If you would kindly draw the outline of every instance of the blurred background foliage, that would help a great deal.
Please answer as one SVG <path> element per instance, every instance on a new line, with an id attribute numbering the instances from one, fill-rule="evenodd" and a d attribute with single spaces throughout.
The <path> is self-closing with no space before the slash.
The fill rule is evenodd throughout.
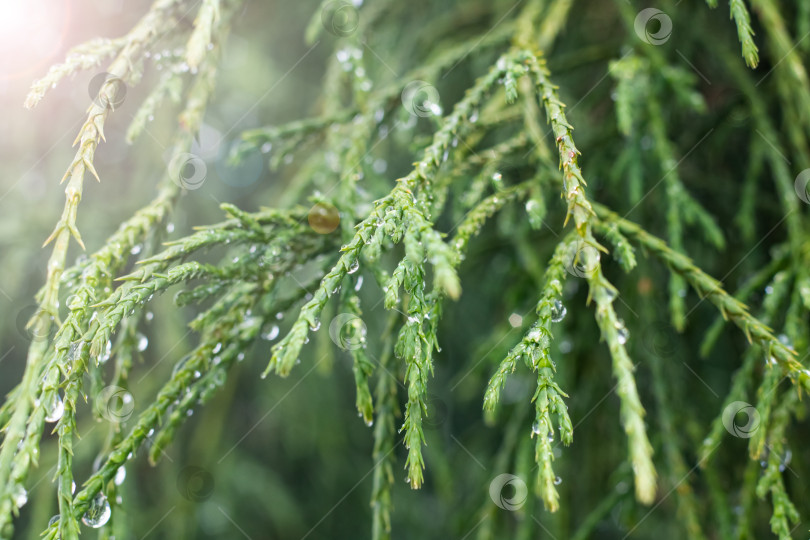
<path id="1" fill-rule="evenodd" d="M 760 469 L 726 465 L 746 462 L 746 441 L 727 436 L 707 469 L 696 469 L 699 445 L 723 409 L 724 399 L 748 346 L 742 332 L 729 327 L 706 357 L 698 355 L 706 331 L 719 313 L 692 292 L 684 293 L 689 312 L 683 333 L 670 323 L 667 269 L 639 251 L 639 268 L 627 275 L 611 257 L 602 257 L 604 272 L 621 292 L 615 307 L 628 326 L 630 352 L 659 473 L 658 497 L 650 507 L 635 502 L 610 357 L 586 300 L 588 292 L 583 280 L 568 279 L 562 297 L 568 314 L 555 328 L 551 349 L 576 433 L 571 447 L 555 446 L 561 509 L 552 515 L 532 493 L 519 513 L 505 512 L 493 504 L 488 492 L 491 480 L 504 472 L 531 477 L 534 464 L 531 432 L 535 376 L 522 366 L 508 379 L 495 420 L 485 423 L 481 398 L 491 375 L 531 323 L 546 263 L 564 231 L 565 203 L 552 196 L 541 228 L 531 228 L 517 205 L 508 206 L 485 226 L 459 269 L 464 295 L 444 307 L 425 423 L 425 484 L 412 491 L 404 480 L 405 448 L 395 447 L 392 538 L 650 538 L 690 538 L 679 515 L 680 493 L 690 485 L 707 538 L 767 538 L 772 505 L 747 502 Z M 291 377 L 259 379 L 277 335 L 285 335 L 298 310 L 294 308 L 252 346 L 245 362 L 235 363 L 222 390 L 187 420 L 154 468 L 139 454 L 127 467 L 114 520 L 115 538 L 367 538 L 371 524 L 372 432 L 357 415 L 350 355 L 333 344 L 326 329 L 314 333 Z M 687 191 L 714 216 L 727 243 L 720 251 L 699 226 L 683 236 L 683 251 L 733 292 L 773 259 L 773 247 L 785 244 L 784 213 L 766 170 L 754 173 L 756 188 L 745 188 L 753 145 L 761 146 L 739 78 L 755 84 L 780 62 L 768 47 L 756 72 L 747 72 L 726 7 L 664 2 L 659 6 L 674 18 L 673 38 L 659 49 L 704 107 L 659 92 L 661 119 L 677 155 L 677 171 Z M 38 249 L 58 217 L 64 200 L 58 182 L 72 157 L 71 141 L 83 121 L 94 69 L 58 85 L 33 112 L 21 108 L 30 84 L 72 46 L 98 36 L 113 37 L 125 34 L 150 6 L 145 0 L 70 0 L 49 3 L 40 21 L 60 14 L 59 40 L 49 48 L 26 47 L 25 36 L 0 37 L 5 76 L 0 81 L 4 129 L 0 131 L 0 392 L 7 394 L 22 377 L 29 339 L 25 324 L 35 308 L 34 294 L 44 282 L 48 250 Z M 250 151 L 237 166 L 228 160 L 243 131 L 315 116 L 330 98 L 326 72 L 341 38 L 323 31 L 313 46 L 305 42 L 305 30 L 321 4 L 306 2 L 248 2 L 238 10 L 222 57 L 215 93 L 191 151 L 205 158 L 208 174 L 202 188 L 184 193 L 171 216 L 167 238 L 185 237 L 196 226 L 222 220 L 221 201 L 246 209 L 304 202 L 312 189 L 298 195 L 290 183 L 310 150 L 290 154 L 275 171 L 267 167 L 275 152 Z M 573 125 L 591 200 L 602 202 L 659 236 L 667 237 L 665 190 L 655 183 L 664 175 L 651 134 L 641 128 L 638 140 L 627 140 L 616 125 L 616 77 L 609 74 L 610 63 L 645 47 L 621 18 L 622 2 L 579 1 L 565 3 L 559 36 L 546 50 L 548 65 Z M 167 167 L 166 147 L 177 128 L 177 105 L 163 104 L 133 146 L 123 136 L 144 96 L 162 75 L 154 52 L 140 85 L 132 87 L 109 120 L 94 163 L 102 182 L 87 181 L 77 223 L 89 252 L 102 245 L 123 218 L 148 202 Z M 365 34 L 365 65 L 374 86 L 388 84 L 450 46 L 498 32 L 522 10 L 512 0 L 389 3 Z M 137 412 L 145 407 L 199 337 L 186 329 L 198 306 L 176 307 L 169 294 L 155 298 L 138 330 L 149 343 L 138 355 L 128 381 Z M 364 157 L 363 199 L 370 201 L 387 193 L 396 178 L 406 175 L 434 130 L 433 119 L 393 115 L 386 128 L 392 134 Z M 55 440 L 46 428 L 39 466 L 30 474 L 28 500 L 17 521 L 15 538 L 36 538 L 57 509 L 54 494 Z M 473 47 L 451 70 L 432 80 L 446 113 L 506 47 L 508 37 L 497 47 Z M 106 432 L 82 402 L 74 465 L 79 482 L 91 474 Z M 381 355 L 387 319 L 382 292 L 369 274 L 361 291 L 370 355 Z M 805 493 L 808 457 L 806 423 L 800 420 L 789 430 L 790 471 L 783 476 L 789 493 Z M 779 5 L 805 66 L 809 41 L 800 40 L 809 16 L 798 1 Z M 791 128 L 770 78 L 757 90 L 780 134 Z M 533 165 L 518 155 L 496 167 L 509 184 L 532 177 Z M 621 159 L 628 147 L 635 147 L 645 198 L 634 195 Z M 810 165 L 805 154 L 785 156 L 794 175 Z M 667 442 L 680 452 L 687 471 L 680 471 L 667 456 Z M 746 301 L 756 313 L 767 295 L 760 286 Z M 507 129 L 493 131 L 479 149 L 506 140 Z M 803 518 L 810 515 L 808 498 L 793 497 Z M 647 95 L 641 92 L 632 107 L 647 108 Z M 735 528 L 743 516 L 751 524 L 748 534 Z M 74 243 L 69 258 L 84 256 Z M 667 388 L 656 388 L 654 369 Z M 766 35 L 754 17 L 756 36 Z M 463 181 L 453 195 L 464 197 Z"/>

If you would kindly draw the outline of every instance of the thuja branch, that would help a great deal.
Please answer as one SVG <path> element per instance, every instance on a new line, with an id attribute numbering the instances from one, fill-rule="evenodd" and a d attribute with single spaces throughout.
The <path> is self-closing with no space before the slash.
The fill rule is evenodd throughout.
<path id="1" fill-rule="evenodd" d="M 681 274 L 700 296 L 707 299 L 719 309 L 724 318 L 730 320 L 744 332 L 749 342 L 760 346 L 767 356 L 777 362 L 791 379 L 801 388 L 810 391 L 810 372 L 796 359 L 797 353 L 774 336 L 770 328 L 749 313 L 747 306 L 730 295 L 723 289 L 721 283 L 708 275 L 695 265 L 690 258 L 673 250 L 662 240 L 648 233 L 636 224 L 624 219 L 601 205 L 596 205 L 596 209 L 600 219 L 616 224 L 621 231 L 662 261 L 673 271 Z"/>
<path id="2" fill-rule="evenodd" d="M 569 204 L 566 220 L 572 216 L 579 239 L 569 250 L 569 264 L 582 266 L 589 288 L 589 300 L 595 300 L 595 317 L 603 338 L 607 342 L 613 363 L 613 370 L 618 382 L 617 392 L 621 400 L 621 419 L 630 444 L 630 458 L 633 464 L 635 479 L 636 496 L 640 501 L 650 504 L 653 500 L 656 488 L 655 471 L 652 459 L 652 449 L 647 436 L 643 418 L 645 413 L 640 401 L 633 374 L 633 365 L 626 351 L 625 345 L 627 332 L 612 305 L 618 294 L 614 286 L 604 277 L 601 268 L 599 251 L 605 249 L 597 243 L 592 234 L 592 226 L 595 216 L 592 206 L 585 193 L 585 181 L 577 161 L 579 151 L 574 144 L 571 125 L 564 115 L 564 104 L 560 101 L 556 88 L 550 80 L 550 73 L 543 62 L 532 55 L 527 62 L 532 73 L 545 109 L 546 115 L 556 139 L 563 176 L 563 195 Z"/>
<path id="3" fill-rule="evenodd" d="M 318 328 L 318 317 L 326 302 L 348 274 L 355 271 L 361 253 L 366 246 L 373 249 L 382 242 L 381 233 L 391 237 L 394 242 L 400 242 L 405 233 L 401 224 L 404 217 L 410 217 L 414 223 L 408 229 L 415 232 L 420 231 L 427 241 L 428 255 L 436 270 L 435 283 L 452 297 L 457 297 L 460 292 L 457 278 L 449 263 L 450 256 L 446 247 L 430 224 L 425 203 L 414 196 L 421 193 L 429 193 L 433 177 L 444 159 L 445 152 L 450 149 L 452 140 L 482 100 L 485 94 L 505 71 L 514 66 L 515 54 L 510 53 L 473 86 L 443 122 L 442 127 L 434 135 L 432 144 L 424 151 L 423 156 L 409 175 L 400 179 L 392 191 L 384 198 L 376 202 L 371 214 L 356 226 L 357 231 L 353 237 L 342 249 L 343 254 L 333 269 L 325 276 L 310 302 L 304 306 L 288 335 L 273 347 L 273 354 L 264 376 L 272 370 L 283 376 L 288 374 L 297 359 L 308 333 L 308 328 Z"/>
<path id="4" fill-rule="evenodd" d="M 47 336 L 58 317 L 58 300 L 60 280 L 64 267 L 71 234 L 82 245 L 75 221 L 82 190 L 84 174 L 87 170 L 97 177 L 92 163 L 95 150 L 103 134 L 104 122 L 115 103 L 119 87 L 114 80 L 108 80 L 100 88 L 98 98 L 90 107 L 87 119 L 77 138 L 79 149 L 63 180 L 70 178 L 65 191 L 67 198 L 62 216 L 48 241 L 54 241 L 54 247 L 48 262 L 46 284 L 38 296 L 39 308 L 29 324 L 38 336 Z M 39 413 L 32 418 L 35 428 L 27 438 L 22 455 L 15 457 L 24 435 L 37 390 L 37 377 L 48 352 L 48 340 L 42 339 L 34 342 L 29 349 L 18 401 L 0 450 L 0 532 L 4 532 L 10 525 L 12 514 L 18 510 L 16 493 L 22 488 L 30 464 L 36 460 L 31 457 L 37 448 L 43 415 Z M 173 20 L 170 14 L 176 0 L 161 0 L 155 4 L 128 37 L 128 41 L 110 67 L 110 71 L 123 80 L 128 80 L 139 55 L 158 29 L 169 28 Z"/>
<path id="5" fill-rule="evenodd" d="M 556 489 L 557 477 L 552 469 L 553 454 L 554 426 L 552 415 L 556 416 L 561 440 L 566 446 L 572 442 L 573 428 L 563 398 L 568 397 L 553 379 L 557 367 L 549 355 L 552 337 L 551 323 L 560 321 L 565 313 L 561 303 L 562 285 L 566 276 L 565 268 L 573 235 L 569 234 L 568 238 L 559 243 L 549 263 L 540 299 L 536 307 L 537 321 L 517 345 L 510 351 L 490 380 L 484 397 L 484 409 L 491 413 L 495 408 L 507 376 L 515 370 L 517 362 L 522 358 L 528 368 L 537 373 L 537 387 L 533 399 L 535 403 L 535 419 L 532 428 L 532 436 L 537 438 L 535 445 L 535 459 L 538 465 L 537 484 L 546 508 L 554 513 L 559 507 L 559 496 Z"/>
<path id="6" fill-rule="evenodd" d="M 167 177 L 157 198 L 148 206 L 122 225 L 110 241 L 79 270 L 69 270 L 70 280 L 79 279 L 80 284 L 69 305 L 71 312 L 55 337 L 55 352 L 45 355 L 46 341 L 32 344 L 27 368 L 20 391 L 25 393 L 30 376 L 34 381 L 37 373 L 44 369 L 44 380 L 49 382 L 42 387 L 41 397 L 33 401 L 34 410 L 28 421 L 26 443 L 16 457 L 10 481 L 0 478 L 5 489 L 12 494 L 21 489 L 31 460 L 22 459 L 22 455 L 36 455 L 47 408 L 58 402 L 64 408 L 56 430 L 59 434 L 60 451 L 57 475 L 61 518 L 58 526 L 61 538 L 76 538 L 78 526 L 72 515 L 72 434 L 75 430 L 75 401 L 81 390 L 81 375 L 88 371 L 88 352 L 78 340 L 87 317 L 88 306 L 110 285 L 109 279 L 127 260 L 131 248 L 156 225 L 161 223 L 174 203 L 179 187 L 177 179 Z M 163 11 L 170 10 L 174 3 L 161 2 L 154 6 L 160 13 L 151 12 L 140 23 L 143 27 L 138 34 L 135 29 L 129 37 L 136 40 L 125 47 L 112 67 L 118 66 L 123 74 L 131 75 L 132 61 L 127 55 L 139 55 L 161 25 L 171 24 L 173 18 Z M 200 123 L 203 110 L 213 87 L 214 62 L 209 62 L 200 72 L 195 84 L 189 92 L 187 105 L 181 117 L 189 131 L 195 131 Z M 121 87 L 108 78 L 101 89 L 98 102 L 91 106 L 89 117 L 81 134 L 97 133 L 101 138 L 104 119 L 115 103 L 116 93 Z M 49 278 L 39 296 L 43 309 L 58 292 L 58 284 L 69 237 L 68 228 L 57 232 L 57 245 L 50 261 L 57 265 L 49 267 Z M 58 394 L 57 380 L 60 374 L 66 377 L 64 405 Z M 190 146 L 192 138 L 188 135 L 179 137 L 176 149 Z M 7 507 L 0 507 L 0 530 L 5 519 L 10 519 L 11 510 Z M 2 452 L 8 452 L 16 431 L 10 428 Z M 74 187 L 80 172 L 75 163 L 69 170 Z M 86 138 L 82 147 L 95 149 L 99 140 Z M 49 321 L 40 316 L 41 329 L 49 327 Z M 209 55 L 215 59 L 218 48 L 213 48 Z M 75 204 L 71 213 L 75 219 Z M 25 408 L 18 407 L 15 415 Z M 48 364 L 43 368 L 42 361 Z"/>

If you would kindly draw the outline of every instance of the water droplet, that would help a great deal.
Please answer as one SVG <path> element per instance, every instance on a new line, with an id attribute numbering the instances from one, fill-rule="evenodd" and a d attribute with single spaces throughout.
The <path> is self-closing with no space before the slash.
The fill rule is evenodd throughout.
<path id="1" fill-rule="evenodd" d="M 111 515 L 111 509 L 108 501 L 105 495 L 98 493 L 91 503 L 89 508 L 82 518 L 82 522 L 86 525 L 92 528 L 99 528 L 106 524 L 109 520 Z"/>
<path id="2" fill-rule="evenodd" d="M 281 320 L 283 317 L 284 316 L 282 312 L 277 312 L 279 313 L 276 313 L 275 317 L 277 320 Z"/>
<path id="3" fill-rule="evenodd" d="M 54 391 L 52 400 L 46 406 L 46 411 L 45 422 L 58 422 L 64 413 L 64 403 L 58 393 Z"/>
<path id="4" fill-rule="evenodd" d="M 130 253 L 133 255 L 137 255 L 142 251 L 142 247 L 140 244 L 136 244 L 131 248 Z"/>
<path id="5" fill-rule="evenodd" d="M 364 421 L 367 427 L 372 427 L 374 422 L 373 419 L 369 419 Z"/>
<path id="6" fill-rule="evenodd" d="M 75 481 L 72 481 L 71 488 L 71 494 L 75 494 L 76 489 L 76 485 Z"/>
<path id="7" fill-rule="evenodd" d="M 612 303 L 617 297 L 617 292 L 615 288 L 610 287 L 606 287 L 601 290 L 605 301 Z M 591 270 L 596 267 L 589 267 Z"/>
<path id="8" fill-rule="evenodd" d="M 126 477 L 126 470 L 124 466 L 122 466 L 118 468 L 114 477 L 114 483 L 119 486 L 123 483 Z"/>
<path id="9" fill-rule="evenodd" d="M 137 337 L 137 348 L 139 352 L 142 352 L 146 350 L 148 346 L 148 338 L 143 334 L 139 333 Z"/>
<path id="10" fill-rule="evenodd" d="M 492 176 L 492 180 L 497 183 L 500 183 L 502 180 L 502 173 L 496 171 Z"/>
<path id="11" fill-rule="evenodd" d="M 218 342 L 214 347 L 212 350 L 212 353 L 215 354 L 219 353 L 221 351 L 222 347 L 222 343 L 220 342 Z"/>
<path id="12" fill-rule="evenodd" d="M 562 481 L 561 477 L 557 476 L 556 476 L 554 481 L 554 485 L 560 485 Z"/>
<path id="13" fill-rule="evenodd" d="M 535 421 L 532 425 L 532 436 L 541 434 L 541 425 L 539 421 Z"/>
<path id="14" fill-rule="evenodd" d="M 17 484 L 14 489 L 13 496 L 13 501 L 16 507 L 20 508 L 26 504 L 28 500 L 28 494 L 24 487 L 20 484 Z"/>
<path id="15" fill-rule="evenodd" d="M 554 299 L 551 309 L 551 318 L 552 322 L 559 322 L 566 316 L 567 310 L 559 299 Z"/>
<path id="16" fill-rule="evenodd" d="M 622 326 L 617 329 L 617 336 L 618 342 L 622 345 L 626 343 L 629 337 L 629 331 L 623 326 Z"/>
<path id="17" fill-rule="evenodd" d="M 81 345 L 84 343 L 80 341 L 78 342 L 74 342 L 70 345 L 67 358 L 70 363 L 74 363 L 79 357 L 80 359 Z"/>
<path id="18" fill-rule="evenodd" d="M 49 528 L 56 524 L 59 520 L 60 518 L 60 514 L 56 514 L 49 519 L 48 526 Z"/>
<path id="19" fill-rule="evenodd" d="M 310 325 L 310 330 L 314 332 L 319 330 L 321 326 L 320 320 L 316 319 Z"/>
<path id="20" fill-rule="evenodd" d="M 355 259 L 352 263 L 347 271 L 348 274 L 352 274 L 356 272 L 359 268 L 359 260 Z"/>
<path id="21" fill-rule="evenodd" d="M 154 313 L 150 311 L 145 313 L 145 320 L 148 322 L 152 321 L 154 318 Z"/>
<path id="22" fill-rule="evenodd" d="M 273 325 L 266 333 L 262 334 L 262 338 L 268 341 L 271 341 L 277 338 L 280 332 L 278 325 Z"/>
<path id="23" fill-rule="evenodd" d="M 104 348 L 104 351 L 98 356 L 97 360 L 98 364 L 103 364 L 107 362 L 111 357 L 111 353 L 112 343 L 108 340 Z"/>
<path id="24" fill-rule="evenodd" d="M 790 463 L 792 459 L 792 451 L 789 449 L 787 449 L 783 458 L 780 464 L 780 471 L 784 471 L 784 470 Z"/>
<path id="25" fill-rule="evenodd" d="M 527 335 L 528 339 L 535 342 L 539 342 L 542 338 L 542 334 L 539 328 L 538 327 L 534 327 Z"/>
<path id="26" fill-rule="evenodd" d="M 363 277 L 362 275 L 358 277 L 354 288 L 355 291 L 360 291 L 363 285 Z"/>

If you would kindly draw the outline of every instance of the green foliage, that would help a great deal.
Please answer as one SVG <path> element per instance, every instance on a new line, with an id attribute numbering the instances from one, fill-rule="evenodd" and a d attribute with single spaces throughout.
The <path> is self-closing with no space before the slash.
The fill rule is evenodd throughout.
<path id="1" fill-rule="evenodd" d="M 243 0 L 157 0 L 125 36 L 80 44 L 33 86 L 24 104 L 30 109 L 67 76 L 108 64 L 75 142 L 77 150 L 67 169 L 64 210 L 50 236 L 46 280 L 37 294 L 24 373 L 0 409 L 0 535 L 76 540 L 87 527 L 100 528 L 100 538 L 125 538 L 131 521 L 121 476 L 144 453 L 152 466 L 189 438 L 189 418 L 204 405 L 240 399 L 246 373 L 285 377 L 283 400 L 318 367 L 332 385 L 353 384 L 354 408 L 370 431 L 370 487 L 372 539 L 390 539 L 422 513 L 394 481 L 403 466 L 407 485 L 456 505 L 438 537 L 527 538 L 549 529 L 566 538 L 668 530 L 666 538 L 760 538 L 765 525 L 780 539 L 789 538 L 810 508 L 796 496 L 803 486 L 787 477 L 793 451 L 807 442 L 792 421 L 805 415 L 801 391 L 810 391 L 810 371 L 805 367 L 810 331 L 810 245 L 807 238 L 806 184 L 800 188 L 794 165 L 810 163 L 810 99 L 800 31 L 810 28 L 810 10 L 766 0 L 728 2 L 744 61 L 733 51 L 733 25 L 707 32 L 717 17 L 705 8 L 669 3 L 639 11 L 628 2 L 593 6 L 595 16 L 579 12 L 570 0 L 421 5 L 416 8 L 369 0 L 363 5 L 327 0 L 297 30 L 309 45 L 288 73 L 318 47 L 331 46 L 316 105 L 301 118 L 246 130 L 240 123 L 255 108 L 239 109 L 238 134 L 215 159 L 218 174 L 251 184 L 250 162 L 257 158 L 278 184 L 259 189 L 254 200 L 218 204 L 227 219 L 167 238 L 170 220 L 215 171 L 201 149 L 232 27 L 245 24 Z M 148 80 L 121 138 L 137 145 L 168 106 L 177 109 L 177 124 L 156 196 L 96 246 L 81 239 L 78 216 L 87 174 L 108 182 L 95 157 L 123 101 Z M 172 350 L 143 367 L 148 338 L 140 333 L 160 295 L 177 288 L 160 335 L 184 320 L 197 338 L 166 371 L 151 373 Z M 21 516 L 44 448 L 53 453 L 58 519 Z M 106 433 L 96 444 L 92 471 L 77 448 L 89 414 L 80 412 L 87 401 Z M 241 444 L 259 423 L 219 445 L 225 414 L 202 446 L 253 463 Z M 308 530 L 279 520 L 277 537 L 310 535 L 335 507 Z M 147 60 L 160 42 L 166 71 L 150 79 Z M 447 387 L 467 429 L 436 428 L 451 417 Z M 695 351 L 708 356 L 723 347 L 717 366 L 690 368 Z M 315 418 L 334 415 L 314 391 L 307 400 Z M 453 456 L 471 457 L 485 471 L 463 472 Z M 93 252 L 68 265 L 70 243 Z M 599 16 L 611 21 L 610 35 L 591 27 Z M 284 439 L 289 460 L 306 446 Z M 345 460 L 325 441 L 326 462 Z M 598 409 L 598 426 L 578 426 Z M 333 359 L 350 361 L 345 380 Z M 261 341 L 275 341 L 268 353 L 257 350 Z M 696 395 L 702 382 L 716 398 Z M 349 427 L 331 426 L 344 439 Z M 724 320 L 740 331 L 725 333 Z M 613 393 L 618 402 L 599 407 Z"/>

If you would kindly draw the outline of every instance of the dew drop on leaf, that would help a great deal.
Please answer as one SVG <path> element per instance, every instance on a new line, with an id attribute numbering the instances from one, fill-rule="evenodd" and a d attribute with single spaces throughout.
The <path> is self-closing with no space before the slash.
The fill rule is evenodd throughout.
<path id="1" fill-rule="evenodd" d="M 89 527 L 94 528 L 100 528 L 108 522 L 111 516 L 111 509 L 108 501 L 105 495 L 98 493 L 91 503 L 90 506 L 82 518 L 82 522 Z"/>
<path id="2" fill-rule="evenodd" d="M 114 477 L 114 481 L 115 485 L 120 486 L 124 481 L 126 477 L 126 470 L 124 466 L 122 466 L 118 468 Z"/>
<path id="3" fill-rule="evenodd" d="M 618 342 L 622 345 L 626 343 L 629 337 L 629 331 L 623 326 L 617 329 L 617 334 Z"/>
<path id="4" fill-rule="evenodd" d="M 559 299 L 555 299 L 552 305 L 551 310 L 551 318 L 552 322 L 559 322 L 566 316 L 567 310 Z"/>
<path id="5" fill-rule="evenodd" d="M 54 393 L 54 396 L 51 400 L 46 406 L 46 411 L 45 422 L 56 422 L 60 420 L 64 412 L 64 403 L 58 393 Z"/>
<path id="6" fill-rule="evenodd" d="M 99 364 L 103 364 L 107 362 L 111 357 L 111 353 L 112 343 L 108 340 L 101 354 L 100 353 L 97 360 Z"/>
<path id="7" fill-rule="evenodd" d="M 262 334 L 262 338 L 268 341 L 272 341 L 278 337 L 280 330 L 277 325 L 273 325 L 266 333 Z"/>
<path id="8" fill-rule="evenodd" d="M 13 498 L 14 505 L 18 508 L 20 508 L 26 504 L 28 500 L 28 493 L 22 485 L 18 484 L 14 487 Z"/>
<path id="9" fill-rule="evenodd" d="M 146 350 L 148 346 L 148 338 L 143 334 L 138 334 L 137 339 L 137 348 L 139 352 L 142 352 Z"/>

